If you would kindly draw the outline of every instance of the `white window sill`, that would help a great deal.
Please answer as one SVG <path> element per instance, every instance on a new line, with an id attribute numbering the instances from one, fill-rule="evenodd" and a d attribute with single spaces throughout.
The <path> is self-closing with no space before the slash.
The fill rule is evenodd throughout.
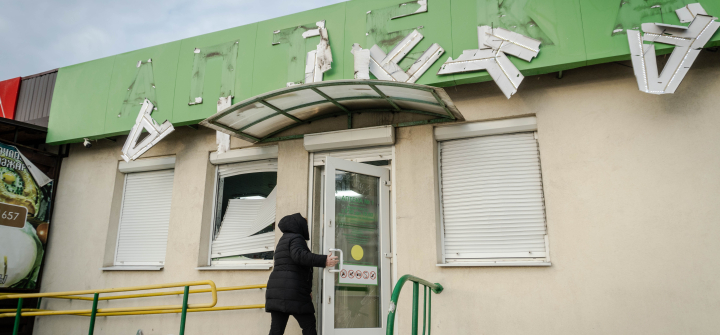
<path id="1" fill-rule="evenodd" d="M 144 266 L 118 266 L 104 267 L 100 269 L 103 271 L 158 271 L 163 269 L 164 267 L 163 265 L 159 265 L 155 266 L 151 265 L 146 265 L 148 266 L 142 265 Z"/>
<path id="2" fill-rule="evenodd" d="M 436 266 L 441 267 L 546 267 L 551 266 L 551 262 L 509 262 L 506 261 L 502 262 L 457 262 L 442 264 L 436 264 Z"/>
<path id="3" fill-rule="evenodd" d="M 273 264 L 246 264 L 244 265 L 215 265 L 211 266 L 197 267 L 196 270 L 203 271 L 224 271 L 247 270 L 270 270 L 273 266 Z"/>

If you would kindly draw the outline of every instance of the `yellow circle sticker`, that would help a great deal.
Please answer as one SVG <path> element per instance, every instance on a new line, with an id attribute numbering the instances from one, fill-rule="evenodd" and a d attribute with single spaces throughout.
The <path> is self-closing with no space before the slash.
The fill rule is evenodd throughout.
<path id="1" fill-rule="evenodd" d="M 351 256 L 356 260 L 361 260 L 364 254 L 363 248 L 359 245 L 356 245 L 352 247 L 351 252 Z"/>

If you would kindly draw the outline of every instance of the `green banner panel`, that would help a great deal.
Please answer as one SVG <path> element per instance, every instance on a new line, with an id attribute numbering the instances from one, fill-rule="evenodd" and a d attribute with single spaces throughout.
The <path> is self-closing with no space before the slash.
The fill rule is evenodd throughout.
<path id="1" fill-rule="evenodd" d="M 416 2 L 379 0 L 347 1 L 345 35 L 348 42 L 345 46 L 346 51 L 343 65 L 346 79 L 354 79 L 354 59 L 350 49 L 353 43 L 358 43 L 364 49 L 369 49 L 376 43 L 386 54 L 407 35 L 416 28 L 424 37 L 399 64 L 403 70 L 407 70 L 417 58 L 434 43 L 439 44 L 446 52 L 438 59 L 416 83 L 437 86 L 453 86 L 453 76 L 438 76 L 437 73 L 453 46 L 451 18 L 451 1 L 428 0 L 427 11 L 413 14 L 420 7 Z"/>
<path id="2" fill-rule="evenodd" d="M 107 100 L 110 87 L 114 63 L 116 56 L 112 56 L 59 69 L 51 104 L 47 139 L 47 143 L 59 143 L 82 140 L 83 137 L 97 138 L 105 136 L 104 128 L 107 106 Z"/>
<path id="3" fill-rule="evenodd" d="M 445 60 L 458 58 L 464 50 L 479 49 L 477 26 L 501 27 L 542 41 L 538 56 L 530 62 L 508 56 L 525 77 L 605 62 L 630 59 L 626 30 L 639 27 L 643 22 L 663 22 L 669 24 L 680 24 L 675 12 L 681 6 L 699 1 L 710 15 L 720 16 L 720 0 L 501 0 L 353 0 L 334 5 L 134 51 L 60 69 L 52 102 L 47 143 L 57 144 L 129 133 L 144 98 L 149 98 L 157 107 L 152 116 L 159 123 L 167 119 L 177 126 L 194 124 L 216 113 L 218 98 L 232 94 L 233 103 L 304 81 L 307 52 L 315 50 L 321 38 L 312 32 L 320 21 L 325 21 L 333 61 L 330 70 L 324 73 L 324 80 L 354 79 L 354 57 L 350 50 L 355 42 L 366 50 L 376 45 L 386 54 L 415 29 L 424 37 L 398 64 L 404 72 L 435 42 L 445 51 L 419 79 L 416 83 L 443 87 L 492 80 L 486 71 L 437 75 Z M 658 54 L 672 52 L 672 47 L 657 45 Z M 719 32 L 708 46 L 720 45 Z"/>
<path id="4" fill-rule="evenodd" d="M 454 47 L 452 54 L 453 59 L 461 55 L 463 50 L 478 49 L 477 27 L 485 25 L 493 27 L 499 27 L 537 39 L 541 42 L 539 55 L 529 63 L 513 56 L 508 57 L 515 66 L 526 76 L 546 73 L 583 66 L 586 59 L 582 29 L 582 20 L 578 0 L 507 0 L 498 2 L 497 0 L 454 0 L 452 4 L 452 20 L 453 28 L 452 35 Z M 455 74 L 456 85 L 493 80 L 486 71 Z"/>
<path id="5" fill-rule="evenodd" d="M 152 117 L 159 123 L 173 119 L 174 97 L 178 58 L 181 41 L 174 42 L 125 53 L 115 56 L 115 62 L 107 100 L 106 113 L 103 133 L 110 135 L 127 133 L 135 123 L 142 105 L 145 98 L 149 99 L 157 109 L 152 113 Z"/>
<path id="6" fill-rule="evenodd" d="M 181 40 L 177 69 L 173 111 L 171 122 L 176 126 L 191 124 L 195 124 L 217 112 L 217 102 L 221 95 L 231 93 L 234 97 L 233 102 L 237 102 L 252 96 L 251 91 L 253 84 L 253 78 L 252 74 L 254 66 L 257 24 L 252 24 Z M 219 46 L 230 46 L 237 41 L 237 58 L 234 62 L 226 62 L 224 57 L 214 56 L 204 51 L 220 52 Z M 202 103 L 190 105 L 190 98 L 196 92 L 202 92 Z M 196 55 L 203 58 L 198 61 L 205 65 L 196 67 Z M 234 79 L 234 84 L 228 81 Z M 201 74 L 196 71 L 203 70 Z M 233 50 L 227 50 L 230 54 Z"/>
<path id="7" fill-rule="evenodd" d="M 304 77 L 306 58 L 306 53 L 315 49 L 320 40 L 319 36 L 304 38 L 300 35 L 309 28 L 315 29 L 318 21 L 324 21 L 328 32 L 329 44 L 333 60 L 330 70 L 324 73 L 324 80 L 331 80 L 344 79 L 342 68 L 342 62 L 344 54 L 349 52 L 351 44 L 345 43 L 344 29 L 346 25 L 345 20 L 345 3 L 333 5 L 265 21 L 258 22 L 255 65 L 253 75 L 253 83 L 252 92 L 253 96 L 286 87 L 288 82 L 295 82 L 302 81 Z"/>
<path id="8" fill-rule="evenodd" d="M 621 60 L 630 60 L 630 53 L 626 29 L 640 30 L 641 23 L 661 23 L 687 26 L 689 23 L 681 24 L 674 10 L 691 3 L 700 3 L 709 15 L 720 16 L 720 1 L 712 0 L 579 0 L 582 8 L 582 14 L 584 37 L 587 53 L 587 63 L 590 65 Z M 658 55 L 672 52 L 673 47 L 658 43 L 655 47 Z M 716 32 L 708 46 L 720 45 L 720 32 Z"/>

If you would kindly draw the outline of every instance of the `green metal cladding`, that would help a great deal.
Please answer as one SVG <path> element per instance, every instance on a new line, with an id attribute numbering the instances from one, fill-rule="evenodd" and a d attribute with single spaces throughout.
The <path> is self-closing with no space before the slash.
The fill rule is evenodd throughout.
<path id="1" fill-rule="evenodd" d="M 158 122 L 169 120 L 176 126 L 195 124 L 215 113 L 219 96 L 233 95 L 236 102 L 283 87 L 289 82 L 302 81 L 305 65 L 305 54 L 317 45 L 319 37 L 302 38 L 302 32 L 315 28 L 315 22 L 325 21 L 333 60 L 332 69 L 324 73 L 324 80 L 354 79 L 354 61 L 350 48 L 354 42 L 369 50 L 375 43 L 386 52 L 415 28 L 425 37 L 399 65 L 405 69 L 433 43 L 437 43 L 447 51 L 416 83 L 444 87 L 492 80 L 485 71 L 450 75 L 437 75 L 441 65 L 449 57 L 456 58 L 465 50 L 478 48 L 477 26 L 486 25 L 505 28 L 542 41 L 539 56 L 530 63 L 510 56 L 512 61 L 525 76 L 536 75 L 601 63 L 629 59 L 628 39 L 623 29 L 633 29 L 645 22 L 680 24 L 674 10 L 690 3 L 700 2 L 710 15 L 720 16 L 720 1 L 714 0 L 428 0 L 428 12 L 414 13 L 420 6 L 417 1 L 387 0 L 353 0 L 334 5 L 125 53 L 59 69 L 50 115 L 47 143 L 54 144 L 76 142 L 86 138 L 97 138 L 127 134 L 133 125 L 143 99 L 151 99 L 158 109 L 151 116 Z M 713 37 L 708 47 L 720 45 L 720 32 Z M 671 52 L 671 47 L 657 45 L 658 54 Z M 202 103 L 193 104 L 197 97 L 202 97 Z"/>

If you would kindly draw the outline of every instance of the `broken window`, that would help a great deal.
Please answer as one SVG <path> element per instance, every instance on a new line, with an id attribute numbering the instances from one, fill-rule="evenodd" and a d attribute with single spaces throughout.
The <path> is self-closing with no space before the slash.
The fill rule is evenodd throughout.
<path id="1" fill-rule="evenodd" d="M 218 166 L 218 173 L 215 212 L 213 220 L 213 234 L 211 254 L 212 264 L 216 265 L 232 263 L 246 263 L 250 260 L 272 260 L 274 255 L 276 190 L 277 178 L 277 160 L 266 160 L 222 165 Z"/>

